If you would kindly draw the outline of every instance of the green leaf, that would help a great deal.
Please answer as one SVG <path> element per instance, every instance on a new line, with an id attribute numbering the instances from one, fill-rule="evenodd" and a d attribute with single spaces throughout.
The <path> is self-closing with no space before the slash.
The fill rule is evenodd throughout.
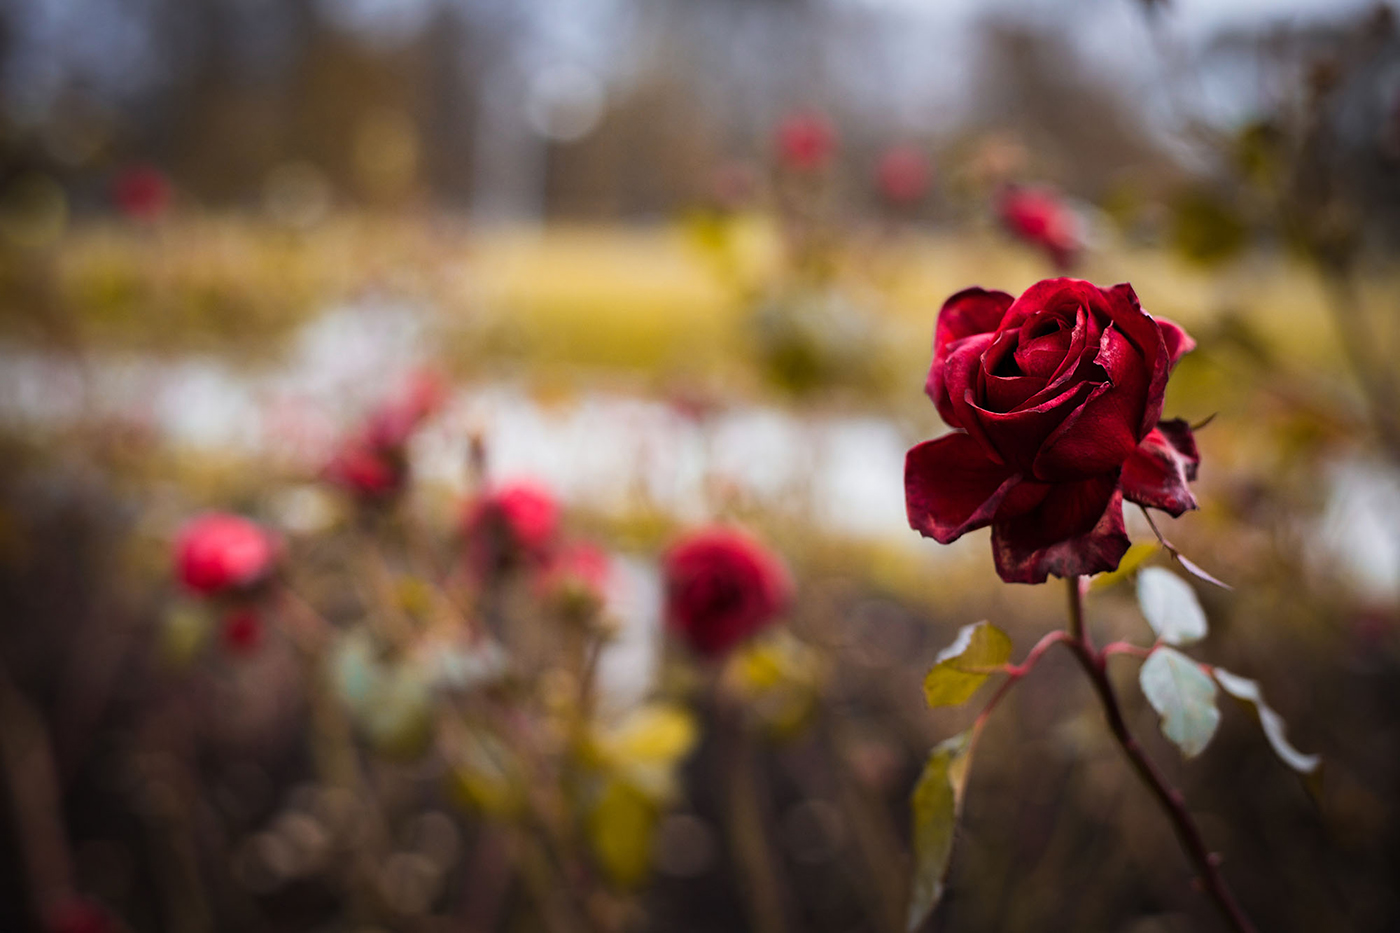
<path id="1" fill-rule="evenodd" d="M 1178 746 L 1185 757 L 1194 757 L 1204 750 L 1218 726 L 1220 714 L 1215 704 L 1217 690 L 1215 684 L 1196 662 L 1172 648 L 1161 647 L 1153 651 L 1140 670 L 1139 681 L 1145 696 L 1161 717 L 1162 734 Z"/>
<path id="2" fill-rule="evenodd" d="M 1099 591 L 1113 586 L 1126 579 L 1136 572 L 1144 563 L 1156 553 L 1159 548 L 1158 542 L 1139 542 L 1131 545 L 1120 561 L 1118 567 L 1114 570 L 1094 575 L 1090 581 L 1090 591 Z"/>
<path id="3" fill-rule="evenodd" d="M 954 841 L 956 825 L 962 807 L 973 734 L 970 730 L 942 742 L 932 750 L 912 795 L 912 844 L 915 863 L 907 921 L 908 929 L 912 931 L 925 921 L 942 896 Z"/>
<path id="4" fill-rule="evenodd" d="M 1303 775 L 1312 775 L 1319 771 L 1323 760 L 1318 755 L 1302 753 L 1287 740 L 1285 733 L 1285 724 L 1281 716 L 1265 703 L 1258 682 L 1234 674 L 1217 666 L 1214 670 L 1215 679 L 1228 694 L 1253 706 L 1258 716 L 1262 730 L 1277 756 L 1293 770 Z"/>
<path id="5" fill-rule="evenodd" d="M 1192 643 L 1204 638 L 1208 631 L 1207 620 L 1193 588 L 1185 581 L 1163 568 L 1149 566 L 1139 573 L 1137 583 L 1137 597 L 1141 611 L 1160 640 L 1171 645 L 1182 645 Z"/>
<path id="6" fill-rule="evenodd" d="M 938 654 L 936 664 L 925 677 L 924 686 L 927 701 L 930 707 L 959 705 L 969 699 L 995 669 L 1009 662 L 1012 650 L 1011 640 L 1004 632 L 987 622 L 983 621 L 962 627 L 955 642 Z"/>

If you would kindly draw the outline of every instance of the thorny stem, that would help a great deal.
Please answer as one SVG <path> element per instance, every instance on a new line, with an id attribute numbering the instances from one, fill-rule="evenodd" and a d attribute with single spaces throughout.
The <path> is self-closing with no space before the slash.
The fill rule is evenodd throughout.
<path id="1" fill-rule="evenodd" d="M 1065 642 L 1089 678 L 1099 698 L 1112 733 L 1138 775 L 1148 787 L 1169 819 L 1180 843 L 1196 869 L 1201 884 L 1230 928 L 1237 933 L 1255 933 L 1255 929 L 1228 887 L 1219 869 L 1219 857 L 1209 851 L 1200 830 L 1186 808 L 1183 795 L 1169 784 L 1128 730 L 1117 698 L 1107 674 L 1106 663 L 1107 650 L 1097 652 L 1083 635 L 1081 594 L 1078 577 L 1069 577 L 1067 581 L 1070 605 L 1070 638 Z"/>

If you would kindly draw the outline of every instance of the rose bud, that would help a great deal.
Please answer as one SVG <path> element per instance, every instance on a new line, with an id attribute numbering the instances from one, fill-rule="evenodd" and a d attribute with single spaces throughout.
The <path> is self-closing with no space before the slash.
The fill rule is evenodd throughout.
<path id="1" fill-rule="evenodd" d="M 1168 377 L 1179 358 L 1196 344 L 1178 325 L 1145 314 L 1129 284 L 1104 289 L 1077 279 L 1050 279 L 1035 284 L 1019 297 L 973 287 L 950 297 L 939 313 L 926 391 L 953 432 L 910 449 L 905 468 L 906 506 L 911 527 L 945 545 L 974 529 L 990 525 L 996 570 L 1005 582 L 1043 583 L 1049 574 L 1070 577 L 1115 569 L 1129 544 L 1122 515 L 1123 499 L 1178 515 L 1197 506 L 1187 484 L 1195 478 L 1199 459 L 1189 427 L 1182 421 L 1159 421 Z"/>
<path id="2" fill-rule="evenodd" d="M 408 481 L 407 444 L 414 432 L 441 407 L 446 397 L 446 385 L 437 374 L 425 370 L 412 374 L 402 390 L 373 410 L 366 419 L 362 428 L 345 439 L 322 473 L 328 481 L 366 500 L 386 499 L 401 491 Z"/>
<path id="3" fill-rule="evenodd" d="M 122 170 L 113 181 L 112 198 L 119 211 L 130 219 L 146 222 L 158 220 L 168 211 L 172 198 L 171 186 L 165 175 L 157 168 L 146 165 L 135 165 Z"/>
<path id="4" fill-rule="evenodd" d="M 717 659 L 775 620 L 791 602 L 794 587 L 789 574 L 781 559 L 745 534 L 729 528 L 715 528 L 692 533 L 674 545 L 663 558 L 667 626 L 699 655 Z"/>
<path id="5" fill-rule="evenodd" d="M 779 162 L 784 168 L 801 173 L 811 173 L 825 168 L 834 155 L 837 140 L 834 128 L 828 119 L 822 115 L 814 113 L 792 114 L 779 125 L 776 136 L 776 149 Z"/>
<path id="6" fill-rule="evenodd" d="M 184 585 L 195 592 L 209 596 L 232 592 L 243 592 L 254 588 L 272 573 L 278 553 L 278 545 L 274 537 L 257 524 L 241 516 L 224 513 L 209 513 L 193 520 L 182 529 L 176 541 L 174 552 L 176 574 Z"/>
<path id="7" fill-rule="evenodd" d="M 463 530 L 469 562 L 478 572 L 487 575 L 511 570 L 521 566 L 540 566 L 546 563 L 554 550 L 560 521 L 558 504 L 550 492 L 542 486 L 520 481 L 490 489 L 469 503 L 463 515 Z"/>
<path id="8" fill-rule="evenodd" d="M 1003 223 L 1011 233 L 1046 252 L 1058 269 L 1067 270 L 1073 265 L 1082 249 L 1079 218 L 1064 203 L 1056 193 L 1047 189 L 1010 186 L 1003 192 L 998 205 L 998 213 Z"/>
<path id="9" fill-rule="evenodd" d="M 264 628 L 260 615 L 253 609 L 244 607 L 230 612 L 223 620 L 221 633 L 224 646 L 231 654 L 249 654 L 255 651 L 262 643 Z"/>
<path id="10" fill-rule="evenodd" d="M 565 547 L 552 556 L 536 584 L 542 598 L 569 619 L 586 620 L 595 616 L 604 604 L 610 572 L 610 563 L 606 552 L 593 544 L 583 543 Z"/>
<path id="11" fill-rule="evenodd" d="M 895 207 L 906 207 L 914 205 L 925 197 L 930 187 L 931 175 L 928 161 L 918 149 L 912 146 L 896 146 L 886 151 L 879 161 L 876 171 L 876 179 L 878 190 L 887 203 Z"/>

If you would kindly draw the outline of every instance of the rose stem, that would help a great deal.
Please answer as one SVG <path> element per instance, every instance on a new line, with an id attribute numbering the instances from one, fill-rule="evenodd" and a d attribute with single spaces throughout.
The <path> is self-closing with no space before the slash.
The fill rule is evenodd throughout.
<path id="1" fill-rule="evenodd" d="M 1170 786 L 1127 729 L 1118 700 L 1108 677 L 1104 654 L 1095 650 L 1084 633 L 1079 577 L 1068 577 L 1067 581 L 1069 596 L 1070 640 L 1066 643 L 1091 681 L 1102 705 L 1110 730 L 1140 778 L 1148 787 L 1169 819 L 1183 848 L 1195 867 L 1202 885 L 1231 929 L 1239 933 L 1255 933 L 1255 928 L 1229 889 L 1219 870 L 1219 857 L 1209 851 L 1199 829 L 1187 809 L 1182 794 Z"/>
<path id="2" fill-rule="evenodd" d="M 744 711 L 735 698 L 725 695 L 717 673 L 712 686 L 713 707 L 716 722 L 717 748 L 728 813 L 728 829 L 736 863 L 747 894 L 746 903 L 752 928 L 758 933 L 784 933 L 787 929 L 787 910 L 778 868 L 768 839 L 757 774 L 757 749 L 744 720 Z"/>

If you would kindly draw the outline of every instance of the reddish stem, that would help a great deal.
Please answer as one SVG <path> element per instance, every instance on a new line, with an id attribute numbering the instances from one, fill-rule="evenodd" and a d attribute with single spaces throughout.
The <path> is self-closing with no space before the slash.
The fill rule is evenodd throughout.
<path id="1" fill-rule="evenodd" d="M 1210 852 L 1179 791 L 1171 787 L 1128 730 L 1117 698 L 1106 672 L 1106 651 L 1095 651 L 1082 630 L 1082 599 L 1077 576 L 1067 580 L 1069 590 L 1071 631 L 1079 636 L 1066 639 L 1066 643 L 1088 676 L 1103 706 L 1110 730 L 1139 776 L 1148 787 L 1169 819 L 1183 848 L 1195 867 L 1201 883 L 1223 918 L 1235 933 L 1255 933 L 1255 929 L 1228 887 L 1219 869 L 1219 857 Z"/>

